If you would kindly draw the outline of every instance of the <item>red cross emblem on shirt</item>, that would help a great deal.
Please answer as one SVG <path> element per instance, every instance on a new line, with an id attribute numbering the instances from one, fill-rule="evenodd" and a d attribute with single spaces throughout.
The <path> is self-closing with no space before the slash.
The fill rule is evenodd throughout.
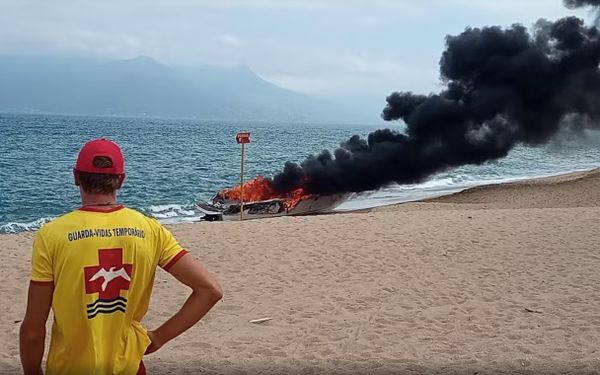
<path id="1" fill-rule="evenodd" d="M 99 265 L 95 266 L 84 267 L 84 273 L 86 294 L 99 293 L 99 299 L 106 300 L 116 298 L 120 296 L 120 291 L 129 289 L 131 279 L 133 264 L 123 264 L 122 249 L 118 248 L 115 249 L 98 249 Z"/>

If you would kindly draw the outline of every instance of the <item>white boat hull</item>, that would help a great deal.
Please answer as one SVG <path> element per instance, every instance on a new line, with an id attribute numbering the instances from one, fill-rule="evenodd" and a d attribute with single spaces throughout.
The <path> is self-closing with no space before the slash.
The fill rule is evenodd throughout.
<path id="1" fill-rule="evenodd" d="M 263 201 L 244 203 L 244 220 L 253 219 L 270 218 L 284 216 L 292 216 L 316 214 L 329 212 L 342 203 L 346 198 L 347 194 L 337 194 L 335 195 L 318 195 L 301 200 L 296 206 L 289 210 L 285 210 L 284 199 L 274 199 Z M 198 205 L 198 209 L 206 215 L 204 219 L 208 221 L 235 221 L 240 220 L 240 205 L 236 202 L 217 202 L 213 203 L 201 202 Z"/>

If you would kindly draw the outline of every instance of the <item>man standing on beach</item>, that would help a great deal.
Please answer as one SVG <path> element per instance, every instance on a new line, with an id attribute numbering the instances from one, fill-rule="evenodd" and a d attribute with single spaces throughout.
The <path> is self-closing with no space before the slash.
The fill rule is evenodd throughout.
<path id="1" fill-rule="evenodd" d="M 222 297 L 221 287 L 203 265 L 181 247 L 169 231 L 156 221 L 117 203 L 116 192 L 122 185 L 125 176 L 123 155 L 118 145 L 104 138 L 87 142 L 80 151 L 74 171 L 75 185 L 79 186 L 82 200 L 82 207 L 47 224 L 38 231 L 34 243 L 32 259 L 32 273 L 25 316 L 20 331 L 20 354 L 25 375 L 42 373 L 42 361 L 46 333 L 45 326 L 51 307 L 54 313 L 50 348 L 46 365 L 47 374 L 145 374 L 142 356 L 153 352 L 197 323 Z M 156 330 L 146 331 L 140 323 L 147 311 L 156 269 L 159 265 L 178 280 L 192 289 L 192 293 L 177 313 Z"/>

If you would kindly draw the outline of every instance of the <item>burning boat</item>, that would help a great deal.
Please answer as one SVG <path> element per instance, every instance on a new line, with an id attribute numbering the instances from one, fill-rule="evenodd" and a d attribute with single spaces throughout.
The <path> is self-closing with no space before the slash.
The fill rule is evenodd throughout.
<path id="1" fill-rule="evenodd" d="M 323 195 L 307 194 L 300 188 L 286 194 L 279 194 L 273 189 L 269 180 L 260 176 L 249 181 L 243 185 L 243 219 L 251 219 L 293 215 L 304 215 L 320 213 L 331 211 L 347 198 L 346 194 Z M 221 191 L 209 202 L 198 202 L 198 209 L 205 214 L 203 219 L 208 221 L 239 220 L 241 207 L 240 200 L 242 193 L 242 188 L 239 186 Z"/>

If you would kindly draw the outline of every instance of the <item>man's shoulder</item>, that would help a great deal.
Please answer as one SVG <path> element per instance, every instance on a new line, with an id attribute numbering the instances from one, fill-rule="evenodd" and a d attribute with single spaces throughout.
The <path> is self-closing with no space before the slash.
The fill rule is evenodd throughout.
<path id="1" fill-rule="evenodd" d="M 132 208 L 126 207 L 125 206 L 122 210 L 123 214 L 132 218 L 132 219 L 136 219 L 141 221 L 146 222 L 151 225 L 160 225 L 158 221 L 144 213 Z"/>
<path id="2" fill-rule="evenodd" d="M 45 232 L 50 232 L 56 230 L 60 228 L 65 224 L 70 222 L 74 219 L 77 214 L 77 210 L 75 210 L 57 217 L 41 226 L 38 232 L 44 233 Z"/>
<path id="3" fill-rule="evenodd" d="M 37 232 L 36 237 L 46 242 L 52 242 L 56 241 L 60 239 L 64 233 L 68 232 L 73 225 L 73 223 L 77 221 L 77 214 L 76 210 L 57 217 L 41 226 Z"/>

